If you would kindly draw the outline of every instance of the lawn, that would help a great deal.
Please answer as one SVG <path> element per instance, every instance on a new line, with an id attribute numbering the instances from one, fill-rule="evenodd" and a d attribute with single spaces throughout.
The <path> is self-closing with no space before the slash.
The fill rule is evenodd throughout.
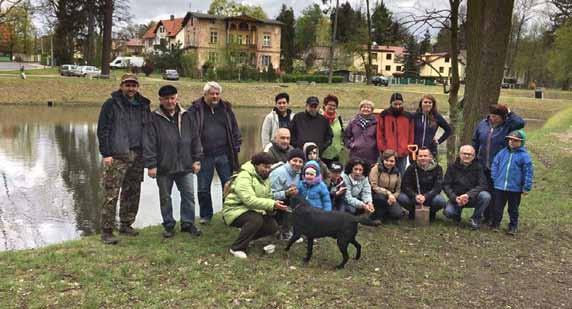
<path id="1" fill-rule="evenodd" d="M 262 254 L 263 241 L 250 249 L 249 259 L 245 261 L 234 258 L 228 253 L 228 247 L 238 233 L 237 229 L 226 227 L 218 216 L 204 231 L 203 237 L 191 239 L 186 235 L 178 234 L 172 240 L 163 240 L 159 226 L 142 229 L 140 237 L 125 239 L 117 246 L 104 246 L 96 236 L 39 249 L 0 253 L 0 307 L 224 307 L 298 308 L 303 307 L 353 308 L 377 307 L 492 308 L 570 307 L 572 299 L 572 215 L 570 211 L 572 161 L 572 109 L 565 109 L 550 119 L 542 129 L 530 132 L 527 144 L 535 159 L 536 179 L 533 192 L 522 200 L 520 233 L 514 237 L 488 230 L 472 231 L 464 224 L 459 226 L 447 221 L 439 213 L 437 222 L 430 227 L 416 227 L 407 222 L 385 225 L 377 228 L 361 227 L 357 238 L 363 244 L 363 255 L 360 261 L 350 260 L 344 270 L 334 272 L 334 266 L 342 259 L 332 239 L 320 240 L 314 251 L 314 257 L 308 265 L 303 265 L 304 245 L 295 245 L 288 254 L 283 251 L 280 243 L 273 255 Z M 319 93 L 337 89 L 329 86 L 315 86 Z M 228 84 L 229 95 L 244 85 Z M 385 93 L 385 89 L 363 87 L 364 91 L 371 89 Z M 464 215 L 466 221 L 471 211 L 467 211 Z"/>

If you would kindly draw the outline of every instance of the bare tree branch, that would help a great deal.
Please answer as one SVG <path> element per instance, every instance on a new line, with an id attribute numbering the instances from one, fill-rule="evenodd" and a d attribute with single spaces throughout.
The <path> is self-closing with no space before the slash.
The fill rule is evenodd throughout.
<path id="1" fill-rule="evenodd" d="M 0 24 L 1 24 L 12 21 L 10 17 L 11 12 L 16 8 L 24 5 L 27 3 L 23 0 L 0 0 Z"/>

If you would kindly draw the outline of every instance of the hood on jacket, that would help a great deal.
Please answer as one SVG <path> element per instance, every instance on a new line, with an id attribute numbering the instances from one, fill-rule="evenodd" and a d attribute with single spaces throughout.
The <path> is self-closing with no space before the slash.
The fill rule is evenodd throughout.
<path id="1" fill-rule="evenodd" d="M 428 166 L 424 168 L 420 166 L 418 162 L 417 163 L 417 167 L 425 171 L 430 171 L 436 168 L 438 164 L 437 163 L 435 160 L 432 160 L 428 165 Z"/>
<path id="2" fill-rule="evenodd" d="M 303 146 L 303 151 L 307 159 L 308 157 L 308 153 L 313 150 L 315 149 L 317 152 L 318 159 L 320 157 L 319 148 L 316 143 L 312 142 L 306 142 Z"/>
<path id="3" fill-rule="evenodd" d="M 320 171 L 320 165 L 317 161 L 313 160 L 309 160 L 304 166 L 302 172 L 302 176 L 304 180 L 305 183 L 312 184 L 316 184 L 322 181 L 322 177 Z M 316 172 L 316 176 L 312 182 L 310 183 L 306 182 L 305 177 L 305 171 L 309 168 L 313 168 Z"/>
<path id="4" fill-rule="evenodd" d="M 257 173 L 255 167 L 250 160 L 241 165 L 241 172 L 243 171 L 247 172 L 254 177 L 258 178 L 261 181 L 263 181 L 262 177 Z"/>
<path id="5" fill-rule="evenodd" d="M 126 96 L 124 96 L 121 90 L 117 90 L 111 93 L 111 97 L 121 102 L 125 103 L 129 102 Z M 137 92 L 134 97 L 140 104 L 150 105 L 150 101 L 145 97 L 138 92 Z"/>

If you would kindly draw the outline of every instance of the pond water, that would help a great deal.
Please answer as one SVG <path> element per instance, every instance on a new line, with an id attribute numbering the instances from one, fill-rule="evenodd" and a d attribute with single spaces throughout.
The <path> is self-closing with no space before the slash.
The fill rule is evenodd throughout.
<path id="1" fill-rule="evenodd" d="M 78 107 L 0 106 L 0 251 L 39 247 L 68 240 L 79 238 L 99 231 L 99 216 L 104 193 L 100 185 L 102 166 L 96 134 L 99 107 Z M 235 110 L 243 137 L 243 144 L 241 148 L 240 161 L 244 162 L 255 152 L 261 149 L 259 134 L 262 121 L 269 110 L 265 109 L 240 108 Z M 138 228 L 162 223 L 159 207 L 158 191 L 155 181 L 145 175 L 142 190 L 139 212 L 134 226 Z M 213 183 L 213 200 L 216 212 L 221 209 L 221 196 L 220 181 Z M 179 196 L 177 190 L 173 190 L 174 215 L 178 221 Z M 352 110 L 341 110 L 344 119 L 348 119 L 356 112 Z M 539 126 L 541 122 L 529 122 L 531 126 Z"/>

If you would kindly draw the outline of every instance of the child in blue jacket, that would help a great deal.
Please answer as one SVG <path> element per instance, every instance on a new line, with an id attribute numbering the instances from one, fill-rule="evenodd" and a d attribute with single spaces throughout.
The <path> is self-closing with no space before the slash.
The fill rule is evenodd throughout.
<path id="1" fill-rule="evenodd" d="M 524 146 L 526 136 L 523 130 L 517 130 L 510 133 L 506 138 L 508 141 L 508 146 L 500 151 L 495 157 L 491 169 L 491 174 L 494 188 L 495 214 L 493 221 L 493 229 L 498 230 L 504 211 L 505 204 L 508 202 L 508 211 L 510 219 L 508 230 L 508 234 L 515 235 L 518 227 L 519 207 L 521 199 L 521 195 L 526 195 L 532 189 L 533 175 L 533 166 L 531 158 L 527 150 Z"/>
<path id="2" fill-rule="evenodd" d="M 330 195 L 328 188 L 322 180 L 320 173 L 320 166 L 318 162 L 311 160 L 304 165 L 303 174 L 303 180 L 299 182 L 297 187 L 299 195 L 305 199 L 312 207 L 319 208 L 329 212 L 332 210 Z"/>

